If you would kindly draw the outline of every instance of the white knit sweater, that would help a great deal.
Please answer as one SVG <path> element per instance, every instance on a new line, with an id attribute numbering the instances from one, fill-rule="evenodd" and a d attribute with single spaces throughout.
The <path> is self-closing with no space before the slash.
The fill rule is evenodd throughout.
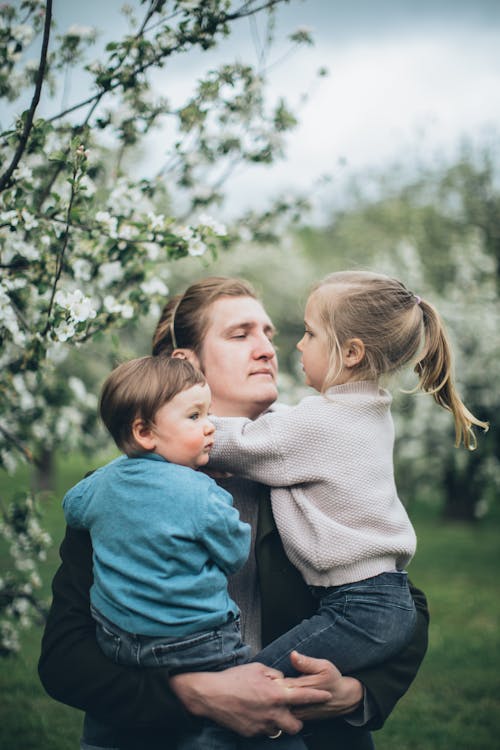
<path id="1" fill-rule="evenodd" d="M 296 406 L 265 414 L 254 421 L 242 418 L 213 418 L 217 431 L 209 466 L 244 476 L 270 486 L 273 513 L 289 559 L 300 571 L 308 585 L 332 586 L 364 579 L 394 569 L 403 570 L 415 552 L 416 536 L 407 514 L 397 495 L 393 466 L 394 427 L 390 411 L 391 395 L 374 382 L 364 381 L 332 387 L 325 394 L 305 398 Z"/>

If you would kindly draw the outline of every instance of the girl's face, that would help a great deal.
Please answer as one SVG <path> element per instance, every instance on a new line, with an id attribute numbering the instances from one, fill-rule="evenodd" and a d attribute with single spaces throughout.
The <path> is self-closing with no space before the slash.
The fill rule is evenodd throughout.
<path id="1" fill-rule="evenodd" d="M 316 295 L 317 291 L 310 296 L 306 305 L 304 322 L 305 332 L 302 338 L 297 344 L 297 348 L 302 354 L 301 362 L 305 375 L 306 384 L 321 392 L 329 367 L 330 352 L 325 330 L 319 316 Z"/>

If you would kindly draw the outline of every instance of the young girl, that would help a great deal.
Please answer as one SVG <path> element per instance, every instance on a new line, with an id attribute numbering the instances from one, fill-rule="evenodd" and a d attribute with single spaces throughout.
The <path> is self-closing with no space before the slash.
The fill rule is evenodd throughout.
<path id="1" fill-rule="evenodd" d="M 254 421 L 235 418 L 213 418 L 218 433 L 209 467 L 230 471 L 270 485 L 273 513 L 289 560 L 298 568 L 318 599 L 318 612 L 264 649 L 256 659 L 294 676 L 288 655 L 295 649 L 310 656 L 329 659 L 344 673 L 380 662 L 401 649 L 411 636 L 415 620 L 414 606 L 409 593 L 405 568 L 414 554 L 416 543 L 414 531 L 396 490 L 393 463 L 394 430 L 390 410 L 391 397 L 378 381 L 413 362 L 421 390 L 431 394 L 437 403 L 454 414 L 457 445 L 475 446 L 472 424 L 487 429 L 488 424 L 475 418 L 459 399 L 452 381 L 450 347 L 441 319 L 433 306 L 412 293 L 399 281 L 374 273 L 344 272 L 329 275 L 313 289 L 305 309 L 305 334 L 298 344 L 306 380 L 320 395 L 306 398 L 295 407 L 267 414 Z"/>

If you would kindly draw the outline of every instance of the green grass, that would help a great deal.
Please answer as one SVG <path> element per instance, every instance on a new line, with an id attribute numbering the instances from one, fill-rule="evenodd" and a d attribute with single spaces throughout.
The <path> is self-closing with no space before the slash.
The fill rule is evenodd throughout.
<path id="1" fill-rule="evenodd" d="M 384 728 L 374 736 L 378 750 L 492 750 L 500 733 L 500 599 L 498 587 L 500 518 L 489 516 L 473 527 L 460 524 L 443 524 L 430 510 L 417 507 L 412 513 L 419 540 L 419 548 L 410 569 L 411 578 L 427 593 L 431 613 L 430 648 L 412 689 L 401 700 Z M 66 750 L 77 748 L 82 716 L 79 712 L 50 700 L 39 684 L 36 671 L 41 629 L 35 628 L 23 635 L 23 649 L 18 657 L 1 662 L 0 675 L 0 747 L 12 750 Z M 45 500 L 45 523 L 55 542 L 43 570 L 47 593 L 50 579 L 58 563 L 58 542 L 61 538 L 63 522 L 59 499 L 65 490 L 92 464 L 80 458 L 61 462 L 58 468 L 57 499 Z M 29 483 L 27 477 L 16 477 L 15 483 L 0 475 L 0 495 L 6 498 L 11 487 Z"/>

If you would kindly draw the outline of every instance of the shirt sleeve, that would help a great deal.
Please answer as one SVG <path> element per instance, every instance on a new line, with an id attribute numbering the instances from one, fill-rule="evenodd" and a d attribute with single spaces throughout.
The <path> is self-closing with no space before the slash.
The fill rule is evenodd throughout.
<path id="1" fill-rule="evenodd" d="M 209 491 L 202 522 L 198 530 L 200 541 L 208 551 L 211 558 L 226 575 L 230 575 L 236 572 L 246 563 L 250 550 L 251 529 L 250 525 L 241 521 L 237 509 L 233 507 L 231 494 L 216 486 Z"/>
<path id="2" fill-rule="evenodd" d="M 187 727 L 192 719 L 170 689 L 167 670 L 162 668 L 133 668 L 116 664 L 103 655 L 96 641 L 94 622 L 90 614 L 89 590 L 92 583 L 92 548 L 88 532 L 68 528 L 60 550 L 62 563 L 55 575 L 52 587 L 53 599 L 43 637 L 38 668 L 40 679 L 47 693 L 56 700 L 92 714 L 97 719 L 114 726 L 154 725 L 180 729 Z"/>
<path id="3" fill-rule="evenodd" d="M 65 517 L 67 523 L 74 528 L 82 529 L 87 528 L 84 522 L 84 517 L 85 503 L 82 494 L 82 484 L 85 480 L 84 480 L 73 487 L 68 491 L 63 499 L 62 505 Z"/>

